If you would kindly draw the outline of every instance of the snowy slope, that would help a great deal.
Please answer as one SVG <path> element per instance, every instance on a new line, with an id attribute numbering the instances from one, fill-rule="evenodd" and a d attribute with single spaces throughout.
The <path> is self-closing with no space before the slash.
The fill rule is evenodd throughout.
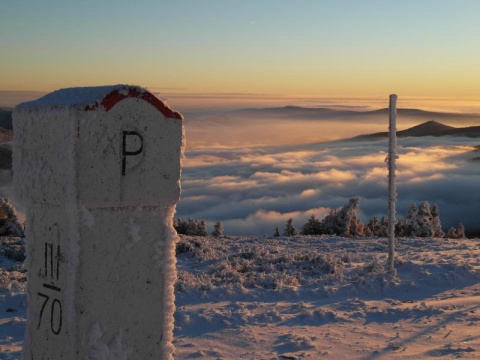
<path id="1" fill-rule="evenodd" d="M 388 276 L 383 267 L 387 251 L 387 239 L 347 239 L 335 237 L 314 237 L 301 236 L 292 238 L 210 237 L 182 237 L 177 247 L 177 269 L 175 331 L 176 359 L 449 359 L 453 358 L 476 359 L 480 358 L 480 239 L 455 240 L 410 238 L 397 240 L 397 277 Z M 22 263 L 2 256 L 0 264 L 0 359 L 19 359 L 26 311 L 24 273 L 20 272 Z"/>

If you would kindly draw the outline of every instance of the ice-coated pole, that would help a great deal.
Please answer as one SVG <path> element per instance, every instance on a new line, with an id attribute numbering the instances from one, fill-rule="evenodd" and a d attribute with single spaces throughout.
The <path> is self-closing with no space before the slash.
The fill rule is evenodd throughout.
<path id="1" fill-rule="evenodd" d="M 390 95 L 389 108 L 389 142 L 388 157 L 387 161 L 388 165 L 388 237 L 388 271 L 393 274 L 395 270 L 394 267 L 394 260 L 395 252 L 394 248 L 395 232 L 395 225 L 396 221 L 395 217 L 396 209 L 396 200 L 397 196 L 396 191 L 396 180 L 395 176 L 397 154 L 396 151 L 397 147 L 396 132 L 396 115 L 397 117 L 396 109 L 397 95 L 394 94 Z"/>

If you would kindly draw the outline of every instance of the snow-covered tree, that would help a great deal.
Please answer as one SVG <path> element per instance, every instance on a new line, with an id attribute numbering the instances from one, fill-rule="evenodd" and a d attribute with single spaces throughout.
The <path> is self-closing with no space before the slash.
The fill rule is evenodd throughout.
<path id="1" fill-rule="evenodd" d="M 365 237 L 372 237 L 376 236 L 372 233 L 371 229 L 366 226 L 365 227 L 365 232 L 364 230 Z"/>
<path id="2" fill-rule="evenodd" d="M 465 229 L 463 223 L 459 223 L 457 233 L 457 239 L 465 239 L 466 237 L 465 233 Z"/>
<path id="3" fill-rule="evenodd" d="M 377 236 L 382 237 L 387 237 L 388 235 L 388 218 L 384 216 L 382 216 L 379 223 L 378 229 Z"/>
<path id="4" fill-rule="evenodd" d="M 17 212 L 14 206 L 8 198 L 0 198 L 0 236 L 4 236 L 23 237 L 24 233 L 21 225 L 18 220 Z"/>
<path id="5" fill-rule="evenodd" d="M 272 236 L 276 237 L 280 237 L 280 235 L 278 225 L 275 229 L 274 235 Z"/>
<path id="6" fill-rule="evenodd" d="M 196 227 L 196 232 L 198 232 L 194 235 L 203 236 L 207 236 L 207 228 L 206 223 L 204 220 L 200 220 Z"/>
<path id="7" fill-rule="evenodd" d="M 339 210 L 335 209 L 330 210 L 329 214 L 321 221 L 321 230 L 323 234 L 336 235 L 347 237 L 351 237 L 364 236 L 364 224 L 357 218 L 357 211 L 360 205 L 360 197 L 356 197 L 349 200 L 349 203 L 344 206 Z"/>
<path id="8" fill-rule="evenodd" d="M 416 236 L 416 222 L 418 211 L 418 207 L 414 204 L 409 204 L 408 207 L 407 213 L 404 219 L 404 226 L 405 224 L 403 236 Z"/>
<path id="9" fill-rule="evenodd" d="M 285 229 L 283 235 L 286 236 L 294 236 L 298 234 L 296 229 L 294 228 L 293 223 L 293 219 L 291 218 L 290 217 L 287 221 Z"/>
<path id="10" fill-rule="evenodd" d="M 456 239 L 457 237 L 457 232 L 455 228 L 454 227 L 450 227 L 446 235 L 446 238 L 452 239 Z"/>
<path id="11" fill-rule="evenodd" d="M 223 234 L 223 227 L 221 222 L 216 222 L 214 226 L 214 230 L 211 232 L 211 236 L 216 237 L 221 237 Z"/>
<path id="12" fill-rule="evenodd" d="M 407 236 L 406 233 L 406 223 L 405 219 L 397 219 L 397 221 L 395 225 L 395 232 L 396 236 Z"/>
<path id="13" fill-rule="evenodd" d="M 358 219 L 356 221 L 356 225 L 354 229 L 354 231 L 352 235 L 354 237 L 364 237 L 365 235 L 365 230 L 366 226 Z"/>
<path id="14" fill-rule="evenodd" d="M 329 235 L 339 235 L 342 231 L 342 227 L 339 216 L 339 210 L 335 209 L 330 209 L 329 214 L 323 219 L 321 223 L 323 228 L 323 233 Z"/>
<path id="15" fill-rule="evenodd" d="M 441 224 L 438 205 L 434 205 L 430 208 L 429 203 L 426 200 L 419 205 L 411 204 L 408 207 L 407 213 L 404 219 L 398 221 L 396 228 L 396 233 L 400 236 L 434 237 L 444 237 L 445 235 L 442 229 Z M 448 231 L 452 234 L 457 232 L 454 228 L 452 232 Z"/>
<path id="16" fill-rule="evenodd" d="M 414 232 L 413 236 L 426 237 L 431 237 L 433 234 L 433 230 L 432 221 L 433 217 L 431 213 L 430 207 L 428 201 L 423 201 L 418 208 L 416 219 L 414 223 L 414 228 L 415 234 Z"/>
<path id="17" fill-rule="evenodd" d="M 339 235 L 346 237 L 350 237 L 355 236 L 357 228 L 357 216 L 356 212 L 360 205 L 360 200 L 359 196 L 354 198 L 350 199 L 348 204 L 341 209 L 338 214 L 339 220 L 339 224 L 341 228 L 341 231 Z"/>
<path id="18" fill-rule="evenodd" d="M 312 214 L 307 223 L 306 223 L 302 226 L 300 234 L 303 235 L 318 235 L 322 234 L 322 226 L 320 221 Z"/>
<path id="19" fill-rule="evenodd" d="M 433 237 L 438 237 L 440 238 L 445 236 L 445 234 L 442 229 L 440 218 L 438 205 L 434 204 L 431 209 L 432 221 L 432 227 Z"/>
<path id="20" fill-rule="evenodd" d="M 366 236 L 375 237 L 373 236 L 378 236 L 379 224 L 377 217 L 372 217 L 368 222 L 365 229 Z"/>

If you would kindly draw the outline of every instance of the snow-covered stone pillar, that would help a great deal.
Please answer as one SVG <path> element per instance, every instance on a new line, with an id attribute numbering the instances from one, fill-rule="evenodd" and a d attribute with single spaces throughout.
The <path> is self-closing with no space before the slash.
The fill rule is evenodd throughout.
<path id="1" fill-rule="evenodd" d="M 113 86 L 63 89 L 53 92 L 38 100 L 18 105 L 14 111 L 14 181 L 17 195 L 27 208 L 27 226 L 28 308 L 26 333 L 23 351 L 23 359 L 173 359 L 173 324 L 174 302 L 173 287 L 176 275 L 174 246 L 176 233 L 172 225 L 172 219 L 180 193 L 180 160 L 183 147 L 183 117 L 145 89 L 124 85 Z"/>

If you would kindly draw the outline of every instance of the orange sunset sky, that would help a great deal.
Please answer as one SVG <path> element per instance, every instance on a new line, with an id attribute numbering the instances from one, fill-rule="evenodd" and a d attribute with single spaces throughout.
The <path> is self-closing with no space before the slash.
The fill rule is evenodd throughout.
<path id="1" fill-rule="evenodd" d="M 130 1 L 94 1 L 26 0 L 5 2 L 0 5 L 0 106 L 10 106 L 60 88 L 124 83 L 140 85 L 173 99 L 173 103 L 206 102 L 205 98 L 228 102 L 275 100 L 331 98 L 346 99 L 362 102 L 384 98 L 394 92 L 412 105 L 417 100 L 426 107 L 449 105 L 479 112 L 480 86 L 480 2 L 475 0 L 452 1 L 448 0 L 370 0 L 274 1 L 260 0 L 230 1 L 226 0 Z"/>

